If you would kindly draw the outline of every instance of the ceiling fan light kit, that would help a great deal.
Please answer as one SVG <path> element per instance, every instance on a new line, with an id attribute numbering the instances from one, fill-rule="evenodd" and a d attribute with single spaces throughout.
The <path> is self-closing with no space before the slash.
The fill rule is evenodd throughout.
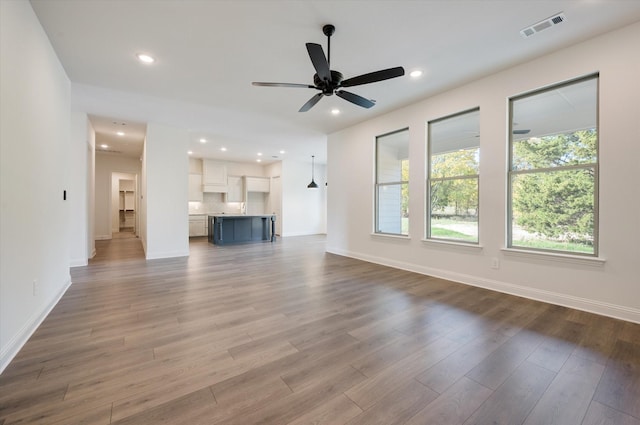
<path id="1" fill-rule="evenodd" d="M 323 27 L 323 32 L 327 37 L 327 56 L 325 56 L 322 46 L 315 43 L 306 43 L 306 48 L 316 73 L 313 77 L 313 85 L 306 84 L 286 83 L 252 82 L 254 86 L 275 87 L 310 88 L 320 91 L 312 97 L 300 108 L 299 112 L 305 112 L 312 108 L 323 96 L 330 96 L 334 94 L 347 101 L 364 108 L 370 108 L 375 105 L 375 101 L 341 89 L 345 87 L 350 87 L 372 83 L 403 76 L 405 72 L 402 66 L 377 71 L 350 78 L 345 80 L 342 73 L 330 69 L 330 40 L 335 31 L 335 26 L 328 24 Z"/>

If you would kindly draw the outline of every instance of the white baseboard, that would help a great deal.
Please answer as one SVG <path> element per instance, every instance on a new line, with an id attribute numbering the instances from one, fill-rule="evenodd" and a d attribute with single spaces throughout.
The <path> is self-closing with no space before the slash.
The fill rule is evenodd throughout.
<path id="1" fill-rule="evenodd" d="M 158 259 L 170 258 L 179 257 L 188 257 L 189 255 L 189 251 L 188 249 L 185 251 L 181 251 L 159 252 L 153 253 L 146 252 L 146 258 L 147 260 Z"/>
<path id="2" fill-rule="evenodd" d="M 40 325 L 56 305 L 71 285 L 70 275 L 57 295 L 47 304 L 43 310 L 33 315 L 23 326 L 20 330 L 6 345 L 0 352 L 0 375 Z"/>
<path id="3" fill-rule="evenodd" d="M 327 252 L 360 260 L 448 280 L 460 283 L 483 288 L 513 295 L 601 315 L 636 323 L 640 323 L 640 310 L 624 306 L 617 305 L 580 297 L 538 289 L 516 285 L 508 283 L 445 270 L 412 264 L 345 250 L 327 247 Z"/>
<path id="4" fill-rule="evenodd" d="M 279 237 L 289 237 L 306 236 L 325 235 L 326 235 L 326 232 L 322 232 L 318 233 L 314 232 L 313 233 L 303 232 L 292 232 L 288 233 L 285 233 Z"/>
<path id="5" fill-rule="evenodd" d="M 81 258 L 77 259 L 71 259 L 70 262 L 70 267 L 79 267 L 88 265 L 88 260 L 86 259 Z"/>

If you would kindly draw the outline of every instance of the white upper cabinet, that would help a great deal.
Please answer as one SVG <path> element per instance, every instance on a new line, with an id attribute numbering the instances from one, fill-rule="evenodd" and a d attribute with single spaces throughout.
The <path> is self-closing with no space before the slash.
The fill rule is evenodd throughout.
<path id="1" fill-rule="evenodd" d="M 244 177 L 236 176 L 228 176 L 227 180 L 228 184 L 228 190 L 226 194 L 226 202 L 245 202 Z"/>
<path id="2" fill-rule="evenodd" d="M 226 193 L 228 190 L 228 186 L 226 165 L 215 161 L 204 159 L 203 162 L 203 192 L 221 192 Z"/>
<path id="3" fill-rule="evenodd" d="M 247 192 L 262 192 L 266 193 L 270 192 L 270 177 L 247 177 L 245 178 L 246 182 L 246 188 Z"/>

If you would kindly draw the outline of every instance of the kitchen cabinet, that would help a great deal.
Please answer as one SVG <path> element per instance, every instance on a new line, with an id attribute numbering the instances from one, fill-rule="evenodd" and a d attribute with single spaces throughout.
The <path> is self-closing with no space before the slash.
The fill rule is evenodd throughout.
<path id="1" fill-rule="evenodd" d="M 198 174 L 189 174 L 188 201 L 198 201 L 203 202 L 203 192 L 202 179 L 202 175 Z"/>
<path id="2" fill-rule="evenodd" d="M 207 217 L 204 215 L 189 215 L 189 237 L 207 236 L 208 232 L 208 228 Z"/>
<path id="3" fill-rule="evenodd" d="M 245 179 L 247 192 L 257 192 L 270 193 L 270 177 L 251 177 L 247 176 Z"/>
<path id="4" fill-rule="evenodd" d="M 208 215 L 208 242 L 219 245 L 238 243 L 275 241 L 274 225 L 275 223 L 275 215 Z"/>
<path id="5" fill-rule="evenodd" d="M 228 191 L 227 172 L 225 164 L 210 160 L 204 159 L 202 164 L 203 168 L 203 192 L 212 192 L 225 193 Z"/>
<path id="6" fill-rule="evenodd" d="M 226 194 L 226 202 L 245 202 L 244 177 L 236 176 L 228 176 L 227 179 L 228 186 L 228 190 Z"/>

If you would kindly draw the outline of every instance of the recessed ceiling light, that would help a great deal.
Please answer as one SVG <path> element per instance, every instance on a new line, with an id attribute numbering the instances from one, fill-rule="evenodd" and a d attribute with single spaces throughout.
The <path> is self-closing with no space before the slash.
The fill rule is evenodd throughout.
<path id="1" fill-rule="evenodd" d="M 187 155 L 191 155 L 194 153 L 191 151 L 186 152 L 189 154 Z"/>
<path id="2" fill-rule="evenodd" d="M 258 156 L 262 156 L 262 153 L 257 153 Z"/>
<path id="3" fill-rule="evenodd" d="M 340 110 L 338 109 L 332 109 L 331 112 L 333 115 L 337 115 L 340 114 Z"/>
<path id="4" fill-rule="evenodd" d="M 262 160 L 261 159 L 257 159 L 256 162 L 261 162 Z"/>
<path id="5" fill-rule="evenodd" d="M 142 62 L 148 64 L 154 63 L 155 62 L 155 58 L 147 54 L 140 53 L 135 56 Z"/>
<path id="6" fill-rule="evenodd" d="M 199 140 L 201 144 L 202 142 L 203 144 L 207 142 L 208 141 L 204 138 L 202 138 Z"/>
<path id="7" fill-rule="evenodd" d="M 121 131 L 119 131 L 116 133 L 118 136 L 122 136 L 121 137 L 125 135 L 125 133 Z"/>
<path id="8" fill-rule="evenodd" d="M 99 145 L 102 147 L 100 148 L 107 149 L 108 147 L 108 145 L 104 144 Z"/>
<path id="9" fill-rule="evenodd" d="M 226 147 L 221 147 L 220 150 L 224 152 L 228 150 L 227 149 Z"/>
<path id="10" fill-rule="evenodd" d="M 414 70 L 409 74 L 412 78 L 416 78 L 421 76 L 423 73 L 423 71 L 419 70 Z"/>
<path id="11" fill-rule="evenodd" d="M 283 149 L 282 151 L 281 149 L 280 154 L 285 154 L 286 153 Z"/>

